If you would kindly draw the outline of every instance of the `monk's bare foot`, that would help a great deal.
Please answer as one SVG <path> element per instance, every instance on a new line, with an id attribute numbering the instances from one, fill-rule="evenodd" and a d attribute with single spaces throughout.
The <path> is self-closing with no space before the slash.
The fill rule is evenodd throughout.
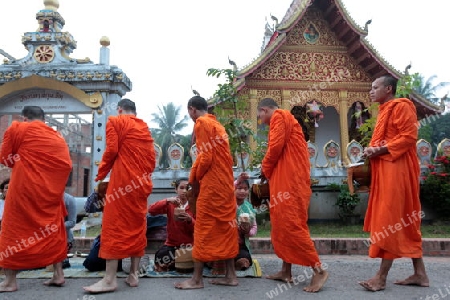
<path id="1" fill-rule="evenodd" d="M 304 290 L 304 291 L 312 293 L 318 292 L 323 286 L 327 280 L 328 278 L 329 273 L 326 271 L 323 271 L 319 272 L 315 272 L 311 280 L 310 285 L 302 289 Z"/>
<path id="2" fill-rule="evenodd" d="M 203 281 L 196 281 L 192 279 L 189 279 L 182 282 L 177 282 L 173 285 L 175 285 L 175 288 L 182 289 L 199 289 L 204 288 Z"/>
<path id="3" fill-rule="evenodd" d="M 138 276 L 135 275 L 130 273 L 126 279 L 125 278 L 125 282 L 128 286 L 133 287 L 138 287 L 139 283 L 139 279 Z"/>
<path id="4" fill-rule="evenodd" d="M 423 275 L 415 274 L 403 280 L 399 280 L 394 282 L 395 284 L 400 285 L 413 285 L 423 287 L 429 287 L 429 280 L 427 276 L 428 275 Z"/>
<path id="5" fill-rule="evenodd" d="M 126 284 L 130 286 L 131 287 L 138 287 L 139 283 L 139 280 L 137 276 L 130 274 L 125 280 Z"/>
<path id="6" fill-rule="evenodd" d="M 84 290 L 92 294 L 106 293 L 115 291 L 117 287 L 117 283 L 116 281 L 110 282 L 108 282 L 104 279 L 103 279 L 98 282 L 92 285 L 87 287 L 83 287 Z"/>
<path id="7" fill-rule="evenodd" d="M 283 281 L 287 283 L 288 282 L 293 283 L 292 275 L 290 274 L 283 273 L 282 271 L 278 272 L 278 273 L 266 276 L 267 279 Z"/>
<path id="8" fill-rule="evenodd" d="M 358 283 L 367 290 L 370 291 L 374 292 L 384 290 L 386 286 L 386 279 L 384 279 L 378 276 L 376 276 L 366 281 L 362 281 Z"/>
<path id="9" fill-rule="evenodd" d="M 219 279 L 215 279 L 208 281 L 212 284 L 219 285 L 233 286 L 237 286 L 239 284 L 237 280 L 237 278 L 217 278 Z"/>
<path id="10" fill-rule="evenodd" d="M 43 282 L 43 285 L 50 286 L 58 287 L 62 287 L 65 283 L 65 282 L 64 278 L 56 278 L 54 277 L 51 279 Z"/>
<path id="11" fill-rule="evenodd" d="M 17 284 L 6 284 L 4 280 L 1 284 L 0 282 L 0 293 L 9 292 L 14 292 L 18 290 L 18 288 Z"/>

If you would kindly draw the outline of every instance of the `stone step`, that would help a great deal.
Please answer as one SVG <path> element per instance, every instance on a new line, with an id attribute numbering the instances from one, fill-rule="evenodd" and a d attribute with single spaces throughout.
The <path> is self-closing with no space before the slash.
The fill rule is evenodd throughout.
<path id="1" fill-rule="evenodd" d="M 360 238 L 313 238 L 314 243 L 319 255 L 368 255 L 368 239 Z M 424 238 L 422 243 L 424 256 L 446 256 L 450 257 L 450 238 Z M 270 238 L 250 238 L 252 253 L 257 254 L 275 254 Z M 94 238 L 90 237 L 86 238 L 82 238 L 76 237 L 74 247 L 71 251 L 79 251 L 88 253 Z M 148 244 L 146 249 L 146 253 L 153 253 L 165 242 L 161 240 L 148 240 Z"/>

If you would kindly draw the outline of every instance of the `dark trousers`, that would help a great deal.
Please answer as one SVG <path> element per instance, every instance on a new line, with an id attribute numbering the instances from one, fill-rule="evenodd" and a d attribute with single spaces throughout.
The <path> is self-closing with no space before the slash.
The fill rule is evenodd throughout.
<path id="1" fill-rule="evenodd" d="M 172 246 L 163 245 L 161 248 L 159 248 L 155 254 L 155 264 L 160 265 L 165 265 L 167 266 L 169 270 L 175 270 L 175 252 L 177 248 Z"/>
<path id="2" fill-rule="evenodd" d="M 253 264 L 251 255 L 250 254 L 249 250 L 246 246 L 245 244 L 240 244 L 239 247 L 239 252 L 235 259 L 234 260 L 235 262 L 240 259 L 243 258 L 245 258 L 249 260 L 250 266 Z"/>

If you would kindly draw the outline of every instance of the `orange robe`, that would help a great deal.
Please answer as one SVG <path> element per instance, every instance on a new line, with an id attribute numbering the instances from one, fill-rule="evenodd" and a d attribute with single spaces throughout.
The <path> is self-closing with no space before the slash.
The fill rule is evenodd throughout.
<path id="1" fill-rule="evenodd" d="M 193 258 L 202 262 L 230 259 L 235 257 L 238 253 L 238 232 L 236 226 L 233 226 L 236 214 L 236 202 L 234 194 L 233 160 L 230 151 L 228 137 L 224 128 L 213 115 L 206 114 L 197 119 L 194 128 L 198 155 L 191 170 L 189 182 L 200 181 L 200 192 L 196 204 L 196 224 L 194 230 L 194 239 Z"/>
<path id="2" fill-rule="evenodd" d="M 0 156 L 2 164 L 12 168 L 11 178 L 7 198 L 5 202 L 4 212 L 0 237 L 0 266 L 13 270 L 36 268 L 63 261 L 67 255 L 67 239 L 64 218 L 67 214 L 63 199 L 66 184 L 72 168 L 72 164 L 67 144 L 60 134 L 41 121 L 31 122 L 13 122 L 5 133 Z"/>
<path id="3" fill-rule="evenodd" d="M 369 251 L 369 256 L 390 259 L 402 257 L 418 258 L 422 257 L 422 244 L 420 228 L 420 219 L 421 207 L 419 197 L 419 182 L 420 170 L 416 150 L 416 145 L 418 134 L 416 108 L 410 100 L 402 98 L 389 101 L 379 106 L 379 114 L 370 145 L 375 147 L 385 142 L 390 153 L 371 159 L 371 188 L 364 226 L 364 230 L 370 233 L 371 245 Z"/>
<path id="4" fill-rule="evenodd" d="M 116 117 L 109 117 L 106 127 L 106 149 L 103 155 L 96 180 L 102 180 L 111 172 L 108 188 L 106 193 L 101 232 L 102 240 L 99 256 L 105 259 L 120 259 L 130 257 L 143 257 L 147 245 L 146 232 L 146 226 L 147 200 L 152 190 L 151 176 L 155 166 L 155 154 L 153 141 L 147 124 L 142 120 L 132 115 L 120 115 Z"/>
<path id="5" fill-rule="evenodd" d="M 289 111 L 278 109 L 273 114 L 270 121 L 267 152 L 262 162 L 262 171 L 269 181 L 270 193 L 270 217 L 272 226 L 271 239 L 276 254 L 285 262 L 304 266 L 319 267 L 320 261 L 307 226 L 308 214 L 311 193 L 310 182 L 310 162 L 304 135 L 298 122 Z"/>

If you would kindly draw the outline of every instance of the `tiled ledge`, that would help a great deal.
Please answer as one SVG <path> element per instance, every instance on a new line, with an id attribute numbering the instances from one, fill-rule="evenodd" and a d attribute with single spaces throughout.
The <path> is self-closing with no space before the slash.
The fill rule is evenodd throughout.
<path id="1" fill-rule="evenodd" d="M 313 238 L 314 243 L 319 255 L 368 255 L 367 239 L 359 238 Z M 438 239 L 428 238 L 423 238 L 423 246 L 424 256 L 446 256 L 450 257 L 450 238 L 442 238 Z M 255 254 L 274 254 L 273 246 L 272 246 L 270 238 L 253 238 L 250 239 L 252 251 Z M 87 238 L 83 239 L 79 238 L 75 238 L 74 251 L 88 252 L 92 243 L 94 238 Z M 146 250 L 147 253 L 154 253 L 163 243 L 163 241 L 157 240 L 149 240 Z"/>

